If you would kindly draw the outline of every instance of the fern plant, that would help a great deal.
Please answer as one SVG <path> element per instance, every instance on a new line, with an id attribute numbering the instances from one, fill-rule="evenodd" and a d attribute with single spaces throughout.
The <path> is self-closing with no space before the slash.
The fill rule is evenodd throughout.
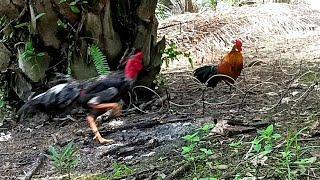
<path id="1" fill-rule="evenodd" d="M 90 48 L 89 47 L 89 52 L 92 59 L 94 63 L 96 69 L 99 75 L 108 75 L 110 73 L 110 69 L 108 64 L 106 60 L 106 56 L 104 55 L 100 49 L 96 44 L 92 44 Z"/>

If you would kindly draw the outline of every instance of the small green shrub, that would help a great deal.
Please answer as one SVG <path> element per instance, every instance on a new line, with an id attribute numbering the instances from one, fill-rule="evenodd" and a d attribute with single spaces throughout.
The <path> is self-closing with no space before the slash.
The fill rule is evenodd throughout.
<path id="1" fill-rule="evenodd" d="M 22 54 L 22 58 L 26 61 L 37 62 L 35 61 L 42 60 L 40 61 L 44 60 L 45 53 L 43 52 L 37 53 L 34 47 L 33 48 L 33 43 L 30 41 L 28 41 L 25 45 L 25 49 L 23 53 Z"/>
<path id="2" fill-rule="evenodd" d="M 217 173 L 214 175 L 219 175 L 220 168 L 221 169 L 226 168 L 226 165 L 222 165 L 217 162 L 213 160 L 215 153 L 213 150 L 211 141 L 205 139 L 210 132 L 214 125 L 208 124 L 200 128 L 194 133 L 189 135 L 184 136 L 183 138 L 186 142 L 186 145 L 182 147 L 182 154 L 185 159 L 187 163 L 194 167 L 192 171 L 191 170 L 193 178 L 194 179 L 216 179 L 216 177 L 212 175 L 212 170 L 216 170 Z"/>
<path id="3" fill-rule="evenodd" d="M 306 173 L 307 168 L 310 168 L 312 163 L 316 162 L 316 157 L 314 157 L 302 158 L 302 154 L 303 154 L 301 145 L 299 141 L 297 140 L 300 138 L 301 132 L 305 130 L 307 128 L 305 128 L 296 133 L 289 133 L 286 139 L 286 144 L 284 149 L 285 150 L 280 152 L 282 157 L 279 162 L 281 168 L 279 170 L 279 174 L 283 174 L 283 176 L 286 176 L 286 179 L 297 179 L 299 174 L 303 174 Z"/>
<path id="4" fill-rule="evenodd" d="M 252 142 L 254 146 L 253 147 L 255 152 L 258 153 L 262 152 L 264 154 L 268 154 L 273 150 L 274 144 L 281 136 L 280 134 L 274 133 L 274 130 L 273 125 L 269 125 L 266 129 L 262 131 L 259 137 L 255 138 L 256 139 Z"/>
<path id="5" fill-rule="evenodd" d="M 115 172 L 114 173 L 112 177 L 112 179 L 118 179 L 129 176 L 132 174 L 133 174 L 134 171 L 130 168 L 124 164 L 117 163 L 113 163 L 113 165 L 112 165 L 114 169 Z"/>
<path id="6" fill-rule="evenodd" d="M 179 60 L 178 56 L 183 55 L 186 59 L 187 57 L 188 61 L 192 68 L 193 68 L 193 61 L 190 55 L 190 53 L 184 53 L 177 49 L 177 48 L 176 44 L 172 43 L 168 45 L 164 51 L 163 54 L 162 60 L 165 62 L 166 66 L 166 67 L 170 67 L 169 66 L 170 61 L 171 63 L 176 60 L 179 61 Z"/>
<path id="7" fill-rule="evenodd" d="M 77 155 L 78 150 L 75 147 L 73 142 L 70 142 L 64 149 L 60 150 L 60 151 L 55 148 L 51 146 L 49 149 L 50 155 L 50 159 L 52 160 L 53 164 L 57 171 L 59 171 L 61 174 L 66 173 L 68 174 L 69 179 L 71 179 L 71 174 L 72 170 L 74 170 L 77 165 L 79 161 L 79 159 Z"/>
<path id="8" fill-rule="evenodd" d="M 203 160 L 207 158 L 209 156 L 213 155 L 213 154 L 212 150 L 201 147 L 201 142 L 205 136 L 209 134 L 210 131 L 213 127 L 213 125 L 206 124 L 201 128 L 200 128 L 194 133 L 193 134 L 184 136 L 183 138 L 187 143 L 187 145 L 182 147 L 182 153 L 186 160 L 190 161 Z"/>
<path id="9" fill-rule="evenodd" d="M 70 9 L 73 13 L 78 14 L 81 12 L 79 8 L 79 6 L 80 6 L 84 4 L 88 4 L 88 2 L 83 0 L 60 0 L 59 3 L 60 4 L 65 3 L 69 3 L 69 5 Z"/>

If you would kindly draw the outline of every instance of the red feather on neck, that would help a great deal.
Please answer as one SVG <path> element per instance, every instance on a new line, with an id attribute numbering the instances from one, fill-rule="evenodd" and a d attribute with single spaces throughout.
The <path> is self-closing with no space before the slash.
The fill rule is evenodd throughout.
<path id="1" fill-rule="evenodd" d="M 143 52 L 137 52 L 137 53 L 130 57 L 129 58 L 127 64 L 126 64 L 124 72 L 125 72 L 125 76 L 130 79 L 136 80 L 137 77 L 139 73 L 143 68 L 143 64 L 142 59 L 143 61 L 144 56 Z"/>

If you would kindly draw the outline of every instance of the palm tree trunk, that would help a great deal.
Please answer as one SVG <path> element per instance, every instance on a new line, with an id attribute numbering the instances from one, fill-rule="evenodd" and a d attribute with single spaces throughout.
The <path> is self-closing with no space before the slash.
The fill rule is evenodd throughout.
<path id="1" fill-rule="evenodd" d="M 1 26 L 0 37 L 8 37 L 11 33 L 13 36 L 0 45 L 6 49 L 0 52 L 0 62 L 7 61 L 9 53 L 11 62 L 6 62 L 7 67 L 0 67 L 3 69 L 10 69 L 11 74 L 7 80 L 10 81 L 9 88 L 15 92 L 21 99 L 25 100 L 37 87 L 42 88 L 52 78 L 54 73 L 70 73 L 75 79 L 87 79 L 97 75 L 96 69 L 88 56 L 88 47 L 96 42 L 106 56 L 111 70 L 115 70 L 126 51 L 136 48 L 142 49 L 145 54 L 144 65 L 146 66 L 146 70 L 140 78 L 140 83 L 147 86 L 151 86 L 153 80 L 159 72 L 162 63 L 161 58 L 161 53 L 165 46 L 165 40 L 157 41 L 157 29 L 158 23 L 155 15 L 155 11 L 157 0 L 119 0 L 115 1 L 109 0 L 94 0 L 87 3 L 82 3 L 83 1 L 66 0 L 66 3 L 59 0 L 3 0 L 0 10 L 0 14 L 5 16 L 6 25 Z M 32 41 L 36 53 L 44 52 L 45 56 L 43 61 L 38 61 L 31 64 L 29 69 L 21 69 L 27 62 L 20 59 L 19 64 L 17 59 L 22 56 L 17 53 L 24 51 L 24 44 L 13 46 L 19 42 L 26 42 Z M 34 73 L 35 66 L 39 69 L 39 73 Z M 35 18 L 42 13 L 46 13 L 39 18 Z M 72 1 L 77 3 L 72 5 Z"/>

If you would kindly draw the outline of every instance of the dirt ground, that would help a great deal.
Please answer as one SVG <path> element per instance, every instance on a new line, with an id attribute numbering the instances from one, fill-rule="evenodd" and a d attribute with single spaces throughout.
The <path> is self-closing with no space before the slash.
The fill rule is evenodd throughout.
<path id="1" fill-rule="evenodd" d="M 128 179 L 155 179 L 168 176 L 174 170 L 178 169 L 182 159 L 181 152 L 181 137 L 191 133 L 197 128 L 206 123 L 220 122 L 225 120 L 250 124 L 258 122 L 274 123 L 277 132 L 283 135 L 300 130 L 306 126 L 307 130 L 303 131 L 303 137 L 311 140 L 301 142 L 304 147 L 312 147 L 304 153 L 320 158 L 320 142 L 319 137 L 311 137 L 311 130 L 315 123 L 320 121 L 320 85 L 318 84 L 320 76 L 320 35 L 319 30 L 299 36 L 287 36 L 272 42 L 261 41 L 254 47 L 245 47 L 245 68 L 242 75 L 236 82 L 237 89 L 230 92 L 229 87 L 221 82 L 216 89 L 206 89 L 202 91 L 202 87 L 192 79 L 190 69 L 183 68 L 163 69 L 163 80 L 167 81 L 166 86 L 171 97 L 170 101 L 164 101 L 163 105 L 157 105 L 153 103 L 145 108 L 144 112 L 132 111 L 125 116 L 118 118 L 117 122 L 124 123 L 118 126 L 108 123 L 102 124 L 104 137 L 113 138 L 118 149 L 114 151 L 106 151 L 110 146 L 95 143 L 85 121 L 84 114 L 71 114 L 73 120 L 60 118 L 49 122 L 43 114 L 16 124 L 11 124 L 0 127 L 0 132 L 6 135 L 10 134 L 10 139 L 0 142 L 0 179 L 17 179 L 23 177 L 34 165 L 39 156 L 51 146 L 62 147 L 73 140 L 79 149 L 80 162 L 72 176 L 88 176 L 92 174 L 107 174 L 113 171 L 112 164 L 116 162 L 125 164 L 135 171 Z M 226 154 L 228 148 L 227 144 L 234 140 L 241 139 L 248 142 L 256 136 L 255 132 L 249 133 L 238 133 L 234 135 L 214 135 L 214 142 L 219 142 L 215 149 L 220 163 L 227 164 L 230 168 L 221 171 L 221 175 L 236 174 L 233 170 L 251 144 L 247 144 L 237 155 Z M 58 179 L 62 177 L 52 166 L 52 162 L 47 158 L 32 179 Z M 319 161 L 309 170 L 313 175 L 301 177 L 301 179 L 320 179 Z M 160 96 L 165 96 L 164 87 L 160 87 Z M 187 172 L 183 176 L 187 179 L 192 179 Z M 204 102 L 202 97 L 204 91 Z"/>
<path id="2" fill-rule="evenodd" d="M 180 137 L 192 132 L 196 128 L 209 121 L 213 123 L 213 119 L 222 120 L 229 120 L 249 123 L 264 120 L 274 122 L 278 130 L 283 133 L 290 131 L 299 130 L 305 127 L 311 127 L 315 122 L 319 121 L 320 93 L 319 85 L 312 86 L 319 80 L 320 60 L 319 54 L 320 41 L 314 41 L 315 37 L 320 40 L 319 35 L 289 41 L 296 46 L 284 45 L 279 41 L 279 47 L 258 47 L 260 53 L 246 55 L 246 64 L 257 61 L 256 65 L 244 68 L 244 74 L 237 82 L 238 90 L 230 93 L 228 87 L 222 83 L 217 88 L 205 90 L 205 108 L 203 109 L 201 100 L 202 92 L 199 86 L 189 76 L 191 72 L 164 73 L 164 77 L 168 80 L 168 90 L 172 98 L 170 107 L 165 103 L 164 107 L 155 106 L 146 113 L 135 112 L 120 118 L 125 124 L 156 119 L 164 123 L 122 130 L 106 134 L 106 137 L 114 138 L 116 143 L 127 143 L 139 140 L 142 142 L 131 145 L 136 149 L 124 149 L 121 153 L 116 152 L 109 155 L 99 156 L 104 146 L 94 143 L 91 134 L 88 130 L 84 117 L 73 116 L 76 121 L 67 120 L 46 121 L 41 116 L 18 123 L 14 126 L 1 128 L 1 132 L 10 133 L 12 137 L 7 141 L 1 142 L 0 153 L 1 164 L 0 169 L 2 179 L 16 179 L 29 170 L 42 152 L 52 145 L 65 146 L 69 141 L 74 140 L 80 149 L 81 160 L 74 174 L 81 175 L 95 173 L 104 173 L 112 171 L 111 163 L 116 162 L 121 162 L 133 167 L 143 167 L 147 169 L 137 169 L 148 177 L 155 177 L 161 174 L 169 175 L 174 164 L 179 163 L 173 161 L 180 158 L 180 149 L 175 140 L 181 141 Z M 51 163 L 47 158 L 37 174 L 33 178 L 56 178 L 60 176 L 53 168 Z M 306 54 L 312 47 L 319 48 L 309 52 L 308 59 L 299 62 L 301 54 Z M 230 141 L 230 136 L 219 136 L 219 141 Z M 159 164 L 159 157 L 171 159 Z M 319 147 L 320 141 L 306 142 Z M 231 138 L 247 137 L 249 134 L 241 134 Z M 315 148 L 313 153 L 320 155 L 320 148 Z M 151 142 L 153 146 L 144 146 Z M 282 102 L 278 103 L 283 94 Z M 319 175 L 319 169 L 314 174 Z M 104 127 L 111 126 L 103 123 Z M 252 133 L 248 138 L 256 134 Z M 153 139 L 158 143 L 152 143 Z M 145 162 L 150 163 L 146 167 Z M 277 56 L 282 53 L 282 57 Z"/>

